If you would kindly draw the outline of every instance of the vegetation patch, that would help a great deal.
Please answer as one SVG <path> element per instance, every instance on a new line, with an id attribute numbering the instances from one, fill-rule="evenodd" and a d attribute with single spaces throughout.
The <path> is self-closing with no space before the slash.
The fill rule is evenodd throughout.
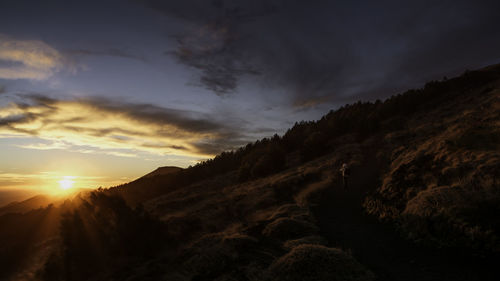
<path id="1" fill-rule="evenodd" d="M 291 240 L 286 241 L 283 245 L 285 248 L 290 250 L 300 245 L 307 244 L 319 245 L 326 246 L 329 242 L 324 238 L 320 236 L 316 235 L 311 235 L 313 236 L 307 236 L 302 238 Z"/>
<path id="2" fill-rule="evenodd" d="M 290 218 L 279 218 L 266 226 L 262 233 L 266 236 L 281 240 L 286 240 L 306 236 L 317 233 L 319 229 L 313 224 L 307 221 Z"/>
<path id="3" fill-rule="evenodd" d="M 346 253 L 338 249 L 317 245 L 304 244 L 295 248 L 272 264 L 269 269 L 270 280 L 281 281 L 318 281 L 322 280 L 343 281 L 365 281 L 374 280 L 374 275 L 360 264 L 356 260 Z"/>
<path id="4" fill-rule="evenodd" d="M 500 132 L 494 128 L 485 126 L 478 126 L 467 130 L 454 139 L 446 141 L 451 149 L 485 150 L 484 151 L 499 149 L 500 144 Z"/>
<path id="5" fill-rule="evenodd" d="M 481 251 L 487 251 L 500 252 L 500 204 L 500 189 L 496 187 L 485 188 L 481 190 L 472 191 L 462 187 L 441 187 L 422 192 L 408 203 L 407 207 L 400 218 L 403 228 L 411 239 L 432 241 L 440 246 L 457 247 L 466 247 Z"/>

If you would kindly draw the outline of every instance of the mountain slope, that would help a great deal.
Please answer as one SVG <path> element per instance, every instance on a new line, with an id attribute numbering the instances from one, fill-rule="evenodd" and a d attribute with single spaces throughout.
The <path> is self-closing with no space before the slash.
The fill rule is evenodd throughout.
<path id="1" fill-rule="evenodd" d="M 46 207 L 46 206 L 54 201 L 54 198 L 44 195 L 37 195 L 22 201 L 18 202 L 12 202 L 0 208 L 0 215 L 11 213 L 21 213 L 25 212 L 42 207 Z"/>
<path id="2" fill-rule="evenodd" d="M 332 111 L 316 122 L 299 122 L 284 135 L 261 140 L 231 152 L 225 152 L 212 159 L 189 168 L 170 173 L 160 173 L 80 198 L 62 219 L 61 248 L 49 258 L 38 276 L 46 280 L 62 280 L 66 276 L 73 276 L 72 280 L 417 280 L 499 280 L 500 276 L 492 262 L 498 258 L 499 242 L 498 212 L 500 204 L 498 173 L 500 166 L 498 133 L 500 118 L 500 66 L 496 65 L 444 81 L 427 83 L 425 87 L 373 103 L 357 103 Z M 339 169 L 344 161 L 352 167 L 349 189 L 342 190 Z M 85 258 L 75 259 L 71 253 Z M 430 258 L 439 249 L 437 257 Z"/>
<path id="3" fill-rule="evenodd" d="M 179 167 L 170 166 L 166 166 L 164 167 L 160 167 L 155 170 L 154 171 L 143 176 L 144 178 L 148 178 L 161 175 L 166 175 L 178 172 L 183 169 Z"/>
<path id="4" fill-rule="evenodd" d="M 500 82 L 496 81 L 468 91 L 463 95 L 440 106 L 415 115 L 408 123 L 407 129 L 385 135 L 387 166 L 382 178 L 382 183 L 375 193 L 366 200 L 365 205 L 369 213 L 397 223 L 402 227 L 410 238 L 436 243 L 440 246 L 465 246 L 479 250 L 499 252 L 500 214 L 500 128 Z"/>

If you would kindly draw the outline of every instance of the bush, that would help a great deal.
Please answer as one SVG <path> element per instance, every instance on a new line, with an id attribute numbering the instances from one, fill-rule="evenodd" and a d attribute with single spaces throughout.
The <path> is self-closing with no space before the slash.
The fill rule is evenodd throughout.
<path id="1" fill-rule="evenodd" d="M 500 252 L 500 194 L 497 187 L 478 190 L 471 190 L 457 186 L 455 187 L 440 187 L 420 192 L 416 197 L 409 201 L 405 210 L 399 220 L 408 236 L 412 239 L 433 242 L 439 246 L 452 247 L 457 246 L 487 252 Z"/>
<path id="2" fill-rule="evenodd" d="M 240 261 L 249 258 L 248 256 L 257 245 L 257 239 L 243 234 L 233 233 L 215 233 L 206 235 L 197 240 L 188 248 L 183 252 L 181 259 L 186 259 L 183 265 L 190 273 L 198 276 L 198 278 L 212 276 L 212 277 L 220 275 L 225 272 L 229 272 L 235 269 L 231 268 Z"/>
<path id="3" fill-rule="evenodd" d="M 314 234 L 318 232 L 318 228 L 313 224 L 309 222 L 301 220 L 282 217 L 275 220 L 266 226 L 262 233 L 266 236 L 271 237 L 277 239 L 285 240 L 297 238 Z"/>
<path id="4" fill-rule="evenodd" d="M 305 244 L 297 247 L 284 256 L 280 258 L 271 265 L 268 269 L 270 280 L 281 281 L 320 281 L 324 280 L 339 281 L 363 281 L 374 280 L 374 275 L 360 264 L 352 257 L 339 249 L 325 247 L 318 245 L 311 245 Z"/>

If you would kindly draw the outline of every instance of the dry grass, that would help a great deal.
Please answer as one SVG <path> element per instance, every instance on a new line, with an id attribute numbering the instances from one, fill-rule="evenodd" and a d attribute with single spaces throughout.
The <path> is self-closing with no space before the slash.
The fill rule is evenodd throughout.
<path id="1" fill-rule="evenodd" d="M 500 155 L 499 148 L 500 140 L 499 119 L 500 91 L 495 90 L 480 94 L 470 94 L 465 100 L 457 100 L 446 107 L 438 108 L 410 121 L 411 127 L 404 133 L 386 135 L 391 163 L 383 179 L 382 186 L 364 204 L 367 211 L 381 218 L 398 222 L 409 237 L 416 240 L 436 243 L 441 246 L 465 247 L 482 251 L 500 251 L 500 184 Z"/>
<path id="2" fill-rule="evenodd" d="M 291 249 L 303 244 L 327 244 L 326 240 L 317 235 L 318 229 L 309 209 L 311 194 L 320 193 L 322 188 L 328 187 L 322 177 L 325 172 L 331 170 L 331 160 L 335 161 L 336 157 L 328 156 L 268 177 L 231 186 L 215 185 L 208 182 L 201 182 L 146 202 L 145 207 L 149 212 L 158 216 L 166 224 L 170 234 L 180 245 L 181 253 L 174 259 L 178 265 L 169 269 L 169 275 L 176 280 L 264 280 L 267 267 L 274 261 Z"/>
<path id="3" fill-rule="evenodd" d="M 262 234 L 268 237 L 281 240 L 285 240 L 307 236 L 317 233 L 319 229 L 313 224 L 307 221 L 290 218 L 279 218 L 267 225 Z"/>
<path id="4" fill-rule="evenodd" d="M 286 249 L 290 250 L 300 245 L 306 244 L 319 245 L 325 246 L 329 243 L 326 239 L 321 236 L 315 235 L 311 235 L 313 236 L 308 236 L 297 239 L 291 240 L 286 241 L 283 245 Z"/>
<path id="5" fill-rule="evenodd" d="M 250 255 L 252 248 L 256 247 L 257 243 L 256 239 L 247 235 L 236 233 L 231 234 L 225 233 L 216 233 L 203 236 L 184 250 L 181 259 L 185 259 L 183 266 L 184 270 L 195 276 L 207 276 L 228 271 L 228 267 L 238 263 L 238 261 L 244 259 L 246 255 Z"/>

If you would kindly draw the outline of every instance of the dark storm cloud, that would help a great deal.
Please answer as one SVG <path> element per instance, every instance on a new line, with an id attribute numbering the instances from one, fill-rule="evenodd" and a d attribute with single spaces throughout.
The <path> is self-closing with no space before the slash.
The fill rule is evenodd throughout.
<path id="1" fill-rule="evenodd" d="M 167 51 L 180 61 L 201 71 L 199 82 L 219 95 L 231 93 L 237 88 L 242 77 L 249 74 L 257 74 L 264 85 L 284 87 L 290 91 L 292 106 L 305 108 L 333 102 L 384 95 L 380 91 L 394 91 L 418 84 L 443 73 L 448 73 L 469 66 L 477 67 L 500 60 L 497 50 L 500 48 L 500 21 L 496 11 L 500 10 L 499 1 L 309 1 L 232 1 L 226 0 L 206 1 L 202 0 L 172 1 L 144 0 L 148 6 L 169 16 L 185 23 L 185 28 L 177 32 L 178 46 L 174 51 Z"/>
<path id="2" fill-rule="evenodd" d="M 19 123 L 23 123 L 28 121 L 29 119 L 29 117 L 25 115 L 13 115 L 15 116 L 10 116 L 3 118 L 0 119 L 0 126 L 9 126 L 12 124 Z"/>
<path id="3" fill-rule="evenodd" d="M 246 48 L 242 48 L 242 44 L 247 44 L 241 36 L 240 31 L 242 24 L 249 23 L 261 17 L 275 13 L 277 8 L 274 1 L 255 1 L 243 3 L 242 1 L 193 1 L 184 3 L 179 1 L 154 1 L 144 1 L 151 7 L 167 14 L 172 15 L 188 22 L 188 25 L 185 30 L 174 36 L 177 40 L 178 48 L 173 51 L 167 51 L 166 54 L 175 56 L 180 62 L 195 68 L 201 71 L 200 81 L 203 86 L 221 96 L 233 92 L 238 85 L 238 79 L 244 74 L 257 75 L 261 74 L 252 61 L 252 53 L 246 53 Z"/>
<path id="4" fill-rule="evenodd" d="M 65 51 L 68 55 L 75 56 L 109 56 L 114 57 L 131 59 L 140 61 L 145 62 L 147 62 L 147 59 L 145 57 L 132 54 L 120 49 L 112 48 L 111 49 L 101 50 L 78 49 L 70 50 Z"/>
<path id="5" fill-rule="evenodd" d="M 73 100 L 56 99 L 42 94 L 25 94 L 19 96 L 22 100 L 11 104 L 11 108 L 4 108 L 6 117 L 0 118 L 0 131 L 40 136 L 49 135 L 54 136 L 54 131 L 65 136 L 86 136 L 121 143 L 134 143 L 136 149 L 141 149 L 157 151 L 174 150 L 194 154 L 213 155 L 225 150 L 232 149 L 248 142 L 251 138 L 241 132 L 241 128 L 235 126 L 226 120 L 219 121 L 206 114 L 190 111 L 167 108 L 149 104 L 138 104 L 97 97 Z M 105 118 L 105 125 L 96 121 L 96 115 Z M 118 125 L 124 123 L 128 125 Z"/>

